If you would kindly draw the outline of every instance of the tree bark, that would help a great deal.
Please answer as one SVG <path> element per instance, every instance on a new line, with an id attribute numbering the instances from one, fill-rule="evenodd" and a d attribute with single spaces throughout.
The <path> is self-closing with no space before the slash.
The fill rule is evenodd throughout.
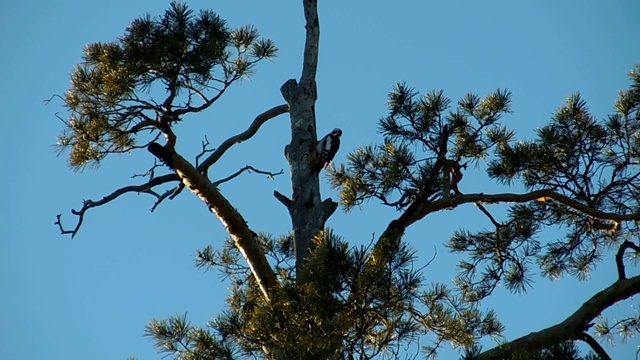
<path id="1" fill-rule="evenodd" d="M 317 141 L 315 112 L 314 108 L 317 97 L 316 82 L 315 78 L 317 66 L 319 39 L 319 24 L 316 0 L 303 0 L 306 23 L 306 36 L 302 75 L 298 84 L 293 78 L 285 82 L 281 88 L 281 92 L 289 107 L 291 123 L 291 142 L 289 148 L 289 157 L 292 186 L 292 201 L 290 209 L 290 214 L 292 219 L 296 262 L 296 280 L 300 284 L 305 282 L 303 271 L 304 262 L 308 255 L 308 248 L 311 238 L 317 234 L 323 227 L 323 210 L 319 190 L 319 177 L 311 171 L 311 162 L 315 157 L 315 145 Z"/>
<path id="2" fill-rule="evenodd" d="M 482 353 L 477 358 L 477 360 L 500 360 L 506 357 L 505 354 L 536 351 L 546 348 L 567 340 L 576 340 L 582 338 L 582 333 L 588 328 L 590 323 L 605 310 L 609 307 L 618 302 L 640 293 L 640 275 L 629 279 L 622 279 L 617 281 L 607 288 L 596 294 L 581 306 L 577 311 L 562 322 L 541 331 L 532 333 Z"/>
<path id="3" fill-rule="evenodd" d="M 187 188 L 197 195 L 219 219 L 233 240 L 238 249 L 247 262 L 267 302 L 272 299 L 271 293 L 278 285 L 276 277 L 255 237 L 242 216 L 207 178 L 190 163 L 178 154 L 173 153 L 173 162 L 177 175 Z"/>

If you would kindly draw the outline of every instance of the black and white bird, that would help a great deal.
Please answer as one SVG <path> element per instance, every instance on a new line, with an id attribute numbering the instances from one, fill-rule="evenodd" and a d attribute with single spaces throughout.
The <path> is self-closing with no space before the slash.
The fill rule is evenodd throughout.
<path id="1" fill-rule="evenodd" d="M 312 172 L 318 173 L 332 161 L 338 150 L 340 145 L 340 138 L 342 134 L 342 130 L 336 127 L 334 130 L 325 136 L 317 143 L 316 152 L 317 157 L 318 161 L 312 168 Z"/>

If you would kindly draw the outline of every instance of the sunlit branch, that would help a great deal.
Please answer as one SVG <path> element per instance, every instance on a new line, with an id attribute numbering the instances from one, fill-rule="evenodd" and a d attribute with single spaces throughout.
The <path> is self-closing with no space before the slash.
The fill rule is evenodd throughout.
<path id="1" fill-rule="evenodd" d="M 235 178 L 244 172 L 254 172 L 260 174 L 266 175 L 270 178 L 283 174 L 283 169 L 276 173 L 260 170 L 248 165 L 247 165 L 234 173 L 222 179 L 221 179 L 211 183 L 216 186 L 229 181 Z"/>
<path id="2" fill-rule="evenodd" d="M 616 254 L 616 262 L 618 274 L 619 279 L 626 279 L 626 275 L 624 263 L 624 254 L 626 249 L 630 248 L 634 250 L 640 254 L 640 247 L 632 242 L 627 240 L 621 244 L 619 249 Z"/>
<path id="3" fill-rule="evenodd" d="M 247 140 L 256 134 L 260 127 L 267 121 L 277 116 L 288 112 L 288 104 L 284 104 L 272 108 L 257 116 L 247 130 L 241 133 L 231 137 L 222 142 L 197 168 L 201 172 L 206 173 L 209 167 L 219 160 L 224 153 L 232 146 Z"/>

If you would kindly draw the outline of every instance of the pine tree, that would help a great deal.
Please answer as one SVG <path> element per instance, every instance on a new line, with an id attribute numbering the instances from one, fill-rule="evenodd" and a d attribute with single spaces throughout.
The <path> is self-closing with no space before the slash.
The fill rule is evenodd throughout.
<path id="1" fill-rule="evenodd" d="M 87 210 L 107 204 L 128 192 L 149 193 L 156 197 L 155 206 L 187 189 L 200 198 L 221 222 L 230 236 L 226 243 L 198 250 L 197 266 L 219 269 L 232 283 L 227 308 L 204 328 L 191 325 L 184 315 L 151 322 L 145 330 L 160 350 L 178 359 L 340 359 L 399 358 L 425 334 L 434 342 L 419 349 L 426 357 L 435 357 L 443 343 L 453 344 L 466 359 L 580 359 L 574 341 L 586 341 L 601 358 L 609 358 L 590 334 L 629 337 L 640 332 L 640 316 L 630 317 L 614 324 L 593 321 L 611 305 L 640 293 L 640 276 L 627 277 L 624 263 L 638 258 L 640 247 L 637 242 L 639 214 L 640 94 L 640 66 L 631 73 L 631 87 L 620 94 L 613 114 L 601 121 L 591 114 L 578 94 L 570 96 L 534 140 L 516 142 L 516 134 L 503 123 L 503 116 L 511 112 L 511 93 L 500 89 L 483 97 L 468 93 L 454 104 L 442 91 L 430 91 L 423 96 L 402 82 L 388 94 L 388 114 L 380 119 L 381 144 L 361 147 L 348 155 L 347 163 L 329 170 L 331 185 L 339 191 L 341 204 L 347 211 L 371 199 L 393 208 L 400 214 L 369 246 L 354 247 L 324 225 L 339 205 L 331 199 L 321 200 L 318 176 L 311 171 L 317 141 L 315 111 L 319 26 L 316 0 L 303 0 L 306 32 L 303 70 L 299 80 L 288 80 L 280 89 L 286 102 L 257 116 L 245 131 L 226 140 L 213 150 L 205 147 L 192 163 L 177 151 L 175 125 L 211 107 L 233 83 L 251 74 L 259 60 L 273 58 L 277 50 L 273 42 L 262 38 L 253 26 L 231 29 L 212 11 L 195 12 L 177 1 L 161 16 L 136 18 L 115 42 L 90 44 L 84 50 L 84 61 L 71 73 L 72 86 L 63 98 L 70 113 L 58 141 L 61 151 L 68 151 L 70 167 L 76 170 L 99 164 L 108 154 L 148 150 L 160 161 L 151 168 L 145 183 L 119 188 L 99 201 L 87 200 L 73 213 L 79 218 L 73 230 L 64 227 L 59 214 L 57 224 L 63 234 L 77 235 Z M 266 121 L 288 112 L 291 120 L 291 137 L 287 157 L 291 168 L 292 196 L 273 194 L 290 211 L 292 232 L 276 237 L 254 231 L 208 176 L 208 171 L 234 144 L 251 139 Z M 572 276 L 582 280 L 608 251 L 616 251 L 618 280 L 586 302 L 563 322 L 485 351 L 476 346 L 482 337 L 500 338 L 503 328 L 494 311 L 481 309 L 481 303 L 499 284 L 516 293 L 531 288 L 532 266 L 542 267 L 545 278 Z M 477 232 L 461 230 L 454 233 L 447 244 L 451 251 L 466 255 L 453 285 L 428 283 L 405 231 L 429 214 L 474 203 L 493 224 L 493 229 Z M 465 173 L 482 170 L 499 185 L 521 184 L 525 193 L 466 193 L 462 186 Z M 566 233 L 562 240 L 542 244 L 535 236 L 549 226 L 560 226 Z M 509 204 L 507 219 L 499 219 L 490 212 L 491 204 Z M 176 187 L 160 194 L 153 189 L 172 182 Z M 246 170 L 275 174 L 245 166 L 235 176 Z M 164 163 L 168 173 L 155 176 Z"/>

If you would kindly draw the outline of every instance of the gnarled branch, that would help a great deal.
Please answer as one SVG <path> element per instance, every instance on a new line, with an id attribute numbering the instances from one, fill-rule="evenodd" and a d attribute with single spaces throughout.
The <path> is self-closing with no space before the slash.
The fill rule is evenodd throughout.
<path id="1" fill-rule="evenodd" d="M 476 358 L 479 360 L 498 360 L 502 359 L 505 353 L 516 353 L 524 350 L 529 351 L 536 351 L 556 344 L 561 341 L 581 339 L 584 330 L 588 328 L 590 323 L 606 309 L 618 302 L 640 293 L 640 275 L 629 279 L 622 279 L 618 280 L 608 287 L 596 294 L 581 306 L 577 311 L 560 323 L 540 331 L 532 333 L 482 353 Z"/>
<path id="2" fill-rule="evenodd" d="M 114 200 L 124 194 L 132 192 L 140 193 L 141 192 L 148 192 L 152 187 L 166 183 L 179 180 L 178 176 L 174 174 L 169 174 L 151 179 L 146 184 L 126 186 L 118 189 L 110 194 L 97 201 L 89 200 L 84 200 L 82 208 L 79 210 L 72 209 L 71 212 L 78 217 L 77 223 L 73 230 L 65 230 L 61 222 L 61 214 L 56 215 L 57 221 L 53 224 L 57 224 L 62 234 L 71 234 L 72 239 L 76 235 L 80 228 L 84 218 L 85 213 L 88 209 L 104 205 Z"/>

